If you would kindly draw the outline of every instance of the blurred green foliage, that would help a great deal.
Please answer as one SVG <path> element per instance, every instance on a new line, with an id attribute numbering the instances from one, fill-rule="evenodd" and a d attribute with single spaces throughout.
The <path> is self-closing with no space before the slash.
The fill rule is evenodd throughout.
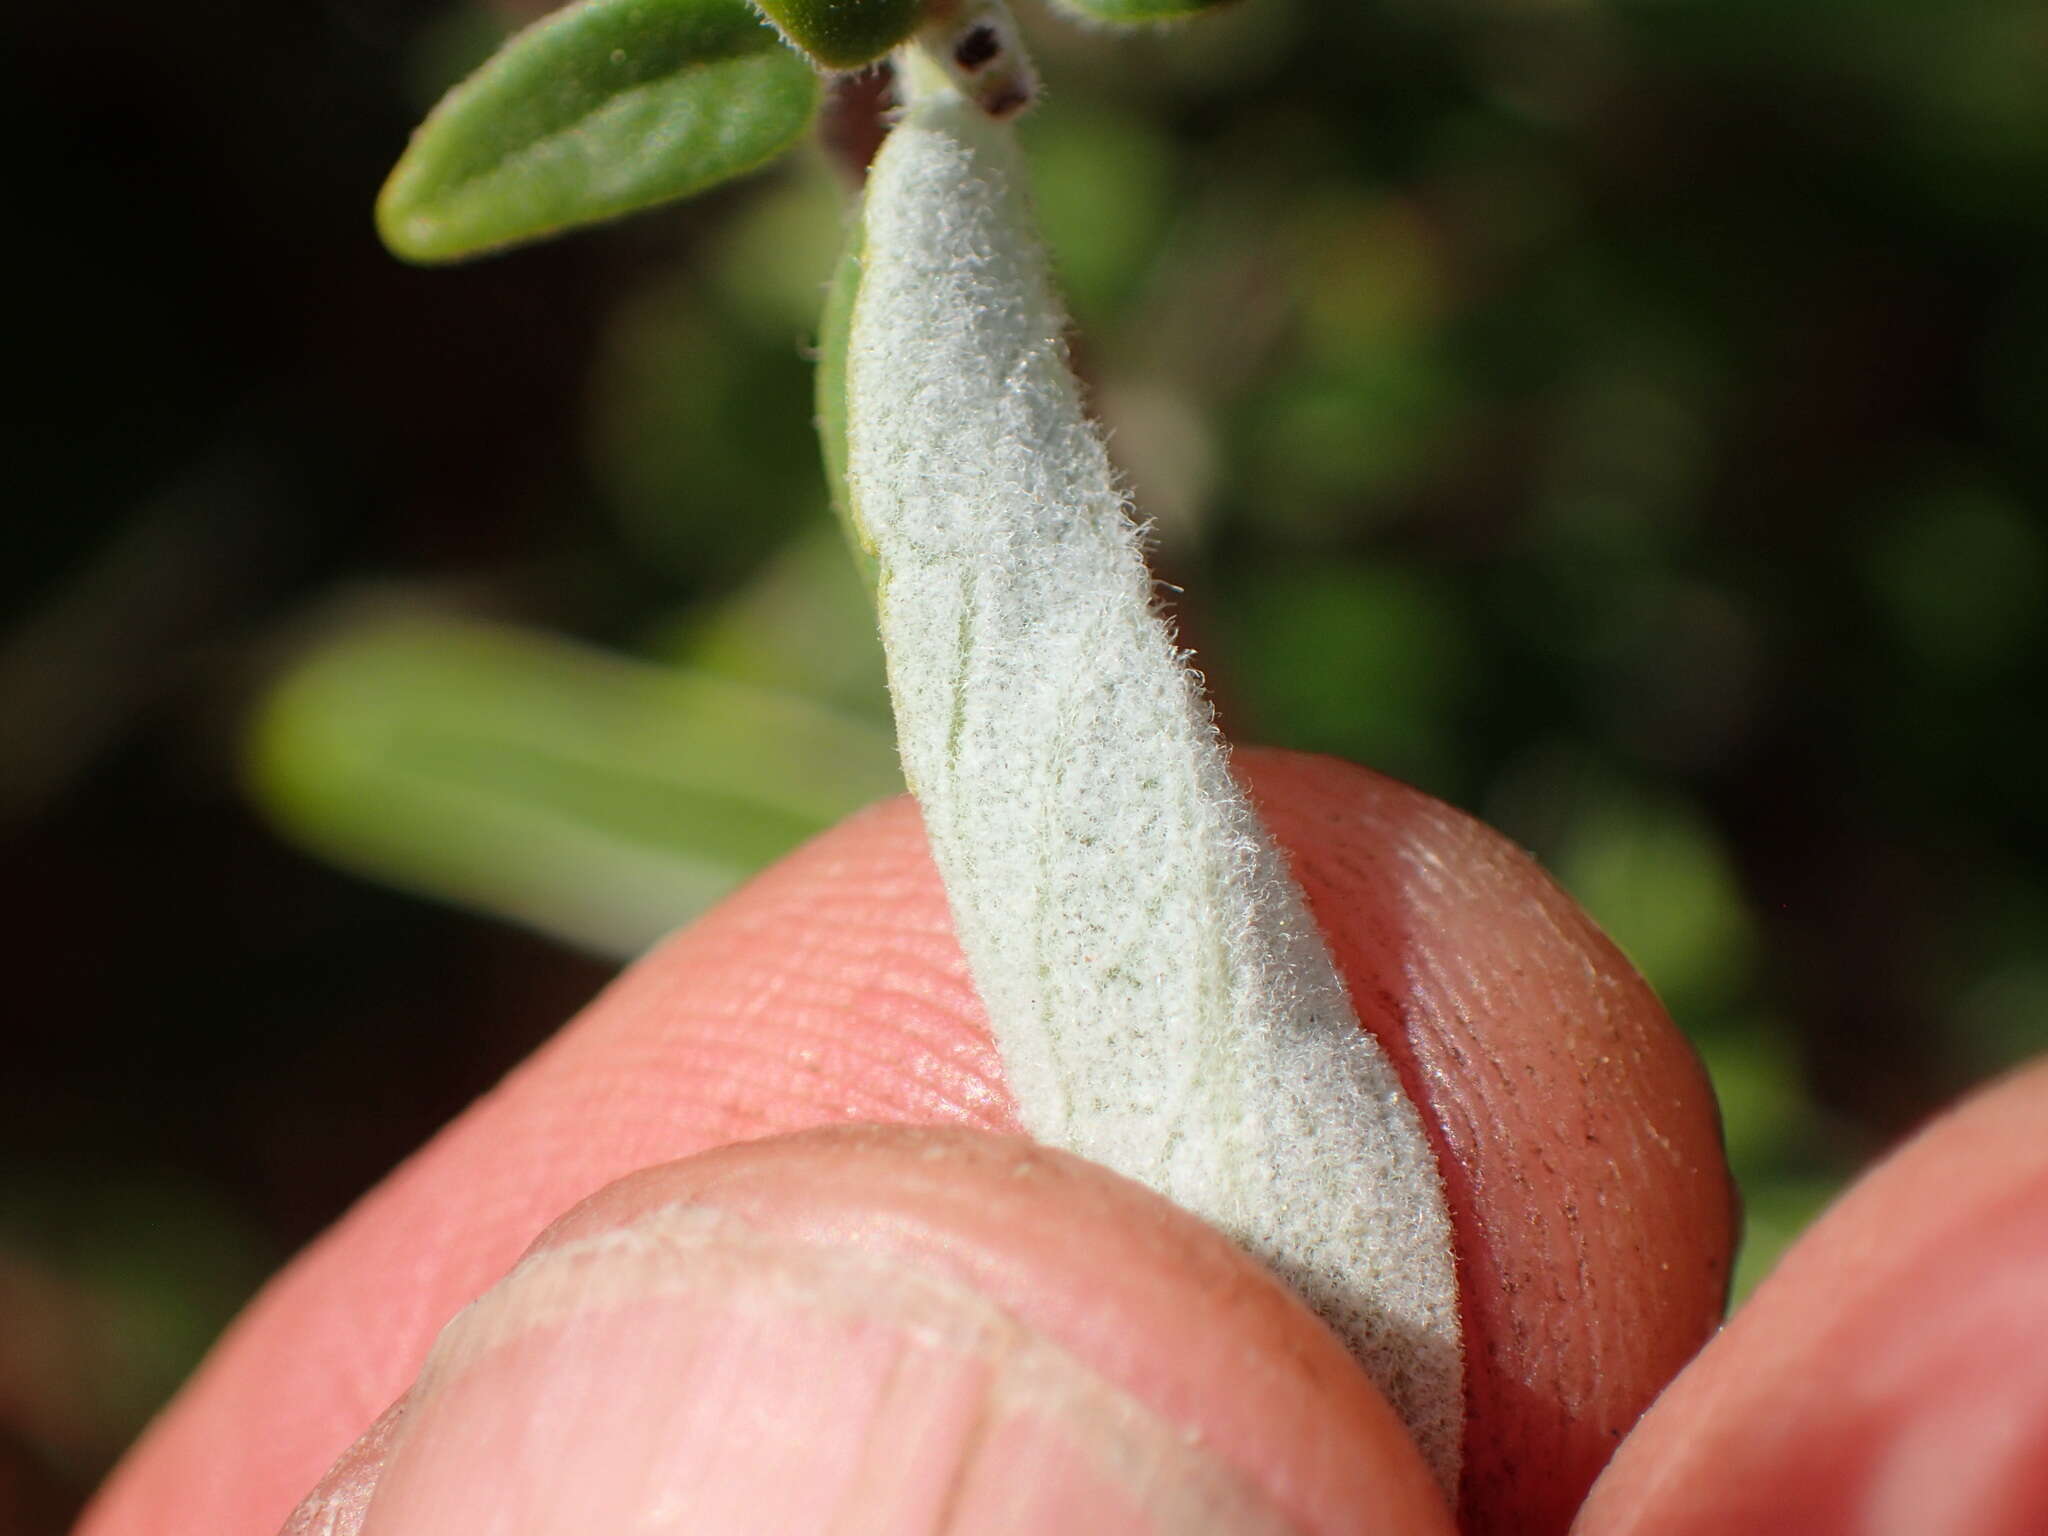
<path id="1" fill-rule="evenodd" d="M 811 835 L 902 786 L 888 735 L 793 694 L 733 682 L 704 669 L 648 667 L 535 634 L 400 611 L 357 616 L 315 642 L 266 701 L 252 744 L 252 787 L 286 832 L 350 869 L 532 925 L 613 958 L 629 958 Z"/>
<path id="2" fill-rule="evenodd" d="M 1749 0 L 1253 0 L 1178 29 L 1106 34 L 1025 10 L 1048 94 L 1025 125 L 1049 240 L 1071 293 L 1078 358 L 1143 514 L 1154 521 L 1164 593 L 1236 737 L 1341 753 L 1414 780 L 1529 845 L 1592 908 L 1701 1046 L 1720 1091 L 1749 1211 L 1746 1286 L 1847 1175 L 1971 1082 L 2048 1046 L 2048 20 L 2037 3 Z M 247 0 L 194 32 L 135 6 L 110 35 L 103 18 L 17 10 L 19 88 L 0 95 L 51 151 L 25 163 L 23 199 L 48 230 L 24 289 L 50 297 L 21 321 L 20 366 L 39 382 L 34 410 L 2 428 L 22 469 L 1 578 L 1 815 L 44 896 L 24 933 L 26 1048 L 4 1121 L 37 1184 L 109 1211 L 135 1167 L 190 1206 L 238 1212 L 222 1250 L 281 1252 L 513 1059 L 598 976 L 543 946 L 332 878 L 276 849 L 236 800 L 236 741 L 279 666 L 304 666 L 307 615 L 398 576 L 433 611 L 489 623 L 484 650 L 403 667 L 378 709 L 451 687 L 480 716 L 511 709 L 525 741 L 584 741 L 591 756 L 570 800 L 622 828 L 606 776 L 635 757 L 634 823 L 648 832 L 582 850 L 522 842 L 593 889 L 640 892 L 593 927 L 416 869 L 405 878 L 573 935 L 628 948 L 712 889 L 607 873 L 625 847 L 676 844 L 646 753 L 679 774 L 772 744 L 754 725 L 692 704 L 709 678 L 873 743 L 886 718 L 863 595 L 836 549 L 808 420 L 817 305 L 835 258 L 843 193 L 829 155 L 640 221 L 445 274 L 397 268 L 377 249 L 367 211 L 424 93 L 536 8 L 350 0 L 284 20 Z M 134 1426 L 131 1410 L 81 1428 L 54 1410 L 4 1429 L 39 1466 L 92 1467 Z M 618 712 L 593 735 L 577 688 L 549 689 L 567 636 Z M 306 716 L 296 783 L 342 783 L 359 742 L 320 762 Z M 343 862 L 379 864 L 370 830 L 434 856 L 433 826 L 367 828 Z M 115 1262 L 163 1251 L 110 1218 L 86 1240 Z M 0 1254 L 48 1254 L 36 1220 L 9 1210 Z M 784 819 L 785 837 L 834 813 L 828 785 Z M 193 1326 L 136 1345 L 137 1380 Z M 779 838 L 724 847 L 728 874 Z"/>

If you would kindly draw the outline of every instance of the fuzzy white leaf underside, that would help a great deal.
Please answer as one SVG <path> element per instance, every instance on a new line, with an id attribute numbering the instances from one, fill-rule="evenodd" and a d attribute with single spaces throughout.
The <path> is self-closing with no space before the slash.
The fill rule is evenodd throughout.
<path id="1" fill-rule="evenodd" d="M 1463 1420 L 1461 1343 L 1450 1225 L 1424 1126 L 1381 1049 L 1361 1028 L 1284 864 L 1232 778 L 1206 703 L 1154 606 L 1140 540 L 1064 355 L 1063 327 L 1010 132 L 941 90 L 915 103 L 871 170 L 863 217 L 864 263 L 848 341 L 848 486 L 855 524 L 878 558 L 880 611 L 904 762 L 1024 1123 L 1033 1134 L 1139 1180 L 1224 1230 L 1282 1275 L 1343 1335 L 1410 1425 L 1441 1482 L 1455 1489 Z"/>

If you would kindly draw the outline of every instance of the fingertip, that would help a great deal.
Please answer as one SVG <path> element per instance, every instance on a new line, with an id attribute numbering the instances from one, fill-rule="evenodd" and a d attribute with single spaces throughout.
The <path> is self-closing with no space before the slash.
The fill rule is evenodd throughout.
<path id="1" fill-rule="evenodd" d="M 1714 1096 L 1698 1057 L 1642 978 L 1569 896 L 1524 852 L 1486 825 L 1408 786 L 1339 759 L 1250 751 L 1241 760 L 1264 817 L 1285 846 L 1364 1024 L 1388 1052 L 1432 1133 L 1458 1245 L 1466 1360 L 1467 1434 L 1458 1513 L 1468 1533 L 1561 1533 L 1618 1441 L 1722 1318 L 1737 1222 Z"/>
<path id="2" fill-rule="evenodd" d="M 953 1530 L 1333 1533 L 1361 1529 L 1448 1534 L 1449 1517 L 1415 1448 L 1331 1334 L 1264 1272 L 1203 1224 L 1106 1171 L 1021 1140 L 954 1130 L 859 1126 L 757 1141 L 647 1171 L 609 1188 L 553 1226 L 510 1276 L 444 1334 L 412 1394 L 360 1526 L 333 1527 L 333 1536 L 427 1536 L 479 1528 L 533 1536 L 598 1528 L 626 1533 L 682 1516 L 694 1531 L 930 1528 L 942 1502 Z M 335 1508 L 335 1490 L 323 1487 L 308 1508 Z"/>
<path id="3" fill-rule="evenodd" d="M 631 969 L 543 1051 L 409 1163 L 267 1290 L 103 1493 L 80 1530 L 102 1536 L 197 1528 L 250 1535 L 275 1529 L 286 1508 L 416 1369 L 437 1326 L 505 1269 L 545 1221 L 629 1170 L 811 1126 L 873 1120 L 1015 1130 L 1015 1114 L 910 801 L 874 807 L 808 846 Z M 1357 1003 L 1431 1123 L 1458 1234 L 1469 1368 L 1464 1524 L 1471 1530 L 1558 1530 L 1617 1437 L 1718 1316 L 1730 1221 L 1711 1099 L 1692 1056 L 1627 965 L 1527 858 L 1475 822 L 1404 786 L 1334 760 L 1247 752 L 1247 778 L 1295 865 Z"/>
<path id="4" fill-rule="evenodd" d="M 2048 1517 L 2048 1294 L 2048 1058 L 1953 1108 L 1862 1178 L 1785 1256 L 1740 1311 L 1655 1405 L 1592 1492 L 1575 1530 L 1587 1536 L 1713 1536 L 1732 1529 L 2010 1536 L 2039 1531 Z"/>

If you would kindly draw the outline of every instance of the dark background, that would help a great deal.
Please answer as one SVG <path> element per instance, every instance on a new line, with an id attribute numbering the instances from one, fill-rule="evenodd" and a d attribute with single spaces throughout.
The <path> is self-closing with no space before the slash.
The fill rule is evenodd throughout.
<path id="1" fill-rule="evenodd" d="M 1715 1071 L 1752 1216 L 1746 1285 L 1845 1175 L 1972 1082 L 2048 1045 L 2048 816 L 2041 791 L 2048 641 L 2048 14 L 2038 6 L 1661 0 L 1246 4 L 1171 35 L 1122 43 L 1025 11 L 1050 90 L 1031 127 L 1043 212 L 1077 312 L 1077 346 L 1232 734 L 1370 761 L 1484 815 L 1541 854 L 1652 977 Z M 11 7 L 0 29 L 11 200 L 7 556 L 0 564 L 0 824 L 12 898 L 0 1111 L 0 1532 L 53 1533 L 259 1279 L 600 986 L 611 962 L 335 871 L 270 830 L 244 768 L 247 725 L 310 622 L 373 585 L 672 664 L 706 665 L 705 628 L 829 533 L 808 433 L 810 312 L 831 260 L 839 188 L 814 153 L 681 210 L 449 272 L 408 270 L 378 248 L 368 211 L 421 111 L 514 14 L 410 0 L 116 4 Z M 872 719 L 871 676 L 831 700 Z"/>

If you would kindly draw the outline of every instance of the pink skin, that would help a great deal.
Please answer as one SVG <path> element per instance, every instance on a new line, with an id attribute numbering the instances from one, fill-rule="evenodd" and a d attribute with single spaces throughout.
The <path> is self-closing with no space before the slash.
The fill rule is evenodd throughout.
<path id="1" fill-rule="evenodd" d="M 832 1182 L 839 1151 L 811 1139 L 718 1154 L 732 1143 L 859 1121 L 1016 1133 L 1012 1107 L 909 803 L 876 806 L 811 844 L 631 969 L 553 1042 L 389 1178 L 266 1289 L 114 1477 L 80 1527 L 81 1536 L 268 1533 L 415 1375 L 440 1324 L 495 1281 L 554 1215 L 635 1171 L 712 1152 L 704 1163 L 647 1177 L 697 1179 L 773 1157 L 784 1216 Z M 1727 1270 L 1731 1204 L 1710 1097 L 1692 1054 L 1621 959 L 1529 861 L 1489 832 L 1413 791 L 1333 760 L 1245 753 L 1246 777 L 1295 865 L 1368 1024 L 1393 1053 L 1435 1134 L 1458 1235 L 1471 1379 L 1462 1523 L 1470 1530 L 1558 1530 L 1611 1443 L 1712 1328 Z M 1149 1230 L 1195 1245 L 1186 1220 L 1107 1174 L 1054 1158 L 1013 1222 L 992 1227 L 944 1180 L 911 1181 L 891 1224 L 909 1211 L 1008 1308 L 1044 1303 L 1030 1324 L 1156 1412 L 1193 1430 L 1307 1529 L 1337 1529 L 1404 1509 L 1394 1530 L 1432 1526 L 1397 1490 L 1408 1487 L 1349 1368 L 1329 1364 L 1327 1335 L 1296 1309 L 1223 1305 L 1257 1290 L 1240 1260 L 1209 1262 L 1199 1284 L 1159 1293 L 1128 1236 Z M 1278 1354 L 1323 1359 L 1257 1427 L 1243 1414 L 1245 1362 Z M 1129 1221 L 1089 1225 L 1088 1210 L 1115 1206 Z M 1376 1471 L 1360 1486 L 1338 1474 L 1355 1459 Z M 1006 1233 L 1041 1232 L 1026 1251 L 1005 1246 Z"/>
<path id="2" fill-rule="evenodd" d="M 1587 1536 L 1656 1532 L 1660 1536 L 1849 1536 L 2035 1536 L 2048 1528 L 2048 1060 L 1966 1101 L 1872 1171 L 1795 1246 L 1775 1272 L 1648 1414 L 1596 1486 L 1575 1530 Z"/>
<path id="3" fill-rule="evenodd" d="M 1355 1530 L 1360 1511 L 1371 1511 L 1391 1531 L 1449 1535 L 1452 1528 L 1441 1495 L 1397 1420 L 1330 1333 L 1272 1278 L 1213 1231 L 1128 1181 L 1023 1139 L 932 1128 L 853 1126 L 745 1143 L 643 1172 L 609 1187 L 542 1234 L 537 1250 L 554 1250 L 680 1204 L 741 1219 L 749 1232 L 897 1260 L 958 1281 L 1175 1425 L 1193 1427 L 1203 1448 L 1262 1488 L 1293 1530 L 1327 1536 Z M 745 1367 L 771 1399 L 787 1402 L 846 1388 L 820 1384 L 819 1350 L 796 1346 Z M 635 1314 L 635 1338 L 580 1345 L 602 1361 L 590 1370 L 612 1388 L 627 1357 L 661 1329 L 658 1307 Z M 792 1531 L 829 1528 L 837 1490 L 815 1475 L 792 1495 L 808 1502 L 764 1525 Z M 1144 1529 L 1135 1517 L 1087 1528 Z M 491 1473 L 456 1460 L 454 1478 Z M 581 1511 L 588 1529 L 625 1528 L 590 1519 L 587 1501 Z"/>
<path id="4" fill-rule="evenodd" d="M 1704 1342 L 1724 1310 L 1736 1216 L 1709 1087 L 1648 987 L 1584 914 L 1518 850 L 1483 825 L 1392 780 L 1321 759 L 1262 757 L 1254 779 L 1273 832 L 1297 851 L 1296 869 L 1366 1025 L 1389 1050 L 1430 1126 L 1452 1207 L 1462 1271 L 1469 1427 L 1459 1513 L 1467 1532 L 1535 1536 L 1563 1531 L 1601 1467 L 1656 1392 Z"/>

